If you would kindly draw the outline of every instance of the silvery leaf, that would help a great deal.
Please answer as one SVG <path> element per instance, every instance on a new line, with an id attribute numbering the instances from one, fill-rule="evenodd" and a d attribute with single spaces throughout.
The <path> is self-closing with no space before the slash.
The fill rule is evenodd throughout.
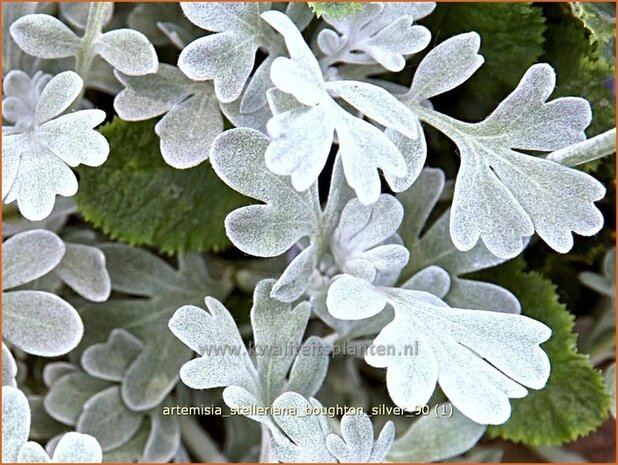
<path id="1" fill-rule="evenodd" d="M 95 436 L 100 444 L 103 451 L 109 451 L 126 443 L 139 430 L 142 420 L 142 415 L 126 408 L 122 400 L 119 386 L 112 386 L 92 396 L 85 402 L 76 427 L 77 432 Z"/>
<path id="2" fill-rule="evenodd" d="M 436 297 L 424 292 L 393 288 L 376 288 L 357 278 L 345 276 L 331 284 L 327 302 L 330 312 L 339 318 L 362 319 L 377 313 L 387 302 L 394 308 L 395 318 L 380 333 L 373 343 L 377 346 L 396 347 L 397 353 L 384 355 L 368 352 L 365 359 L 371 366 L 387 368 L 387 388 L 394 403 L 408 411 L 428 401 L 438 383 L 453 405 L 473 421 L 483 424 L 502 424 L 509 418 L 511 411 L 509 399 L 524 397 L 528 391 L 524 388 L 541 389 L 546 384 L 550 370 L 549 359 L 539 346 L 551 336 L 551 330 L 543 324 L 522 315 L 454 308 L 449 307 Z M 417 356 L 410 356 L 408 352 L 415 345 L 419 347 Z M 363 302 L 363 311 L 359 311 L 359 302 Z"/>
<path id="3" fill-rule="evenodd" d="M 50 458 L 44 448 L 39 444 L 35 442 L 31 441 L 23 445 L 19 452 L 16 462 L 25 463 L 47 463 L 51 462 Z"/>
<path id="4" fill-rule="evenodd" d="M 103 33 L 95 43 L 95 49 L 98 54 L 116 69 L 121 72 L 128 75 L 142 75 L 156 72 L 158 67 L 158 60 L 156 52 L 153 46 L 143 34 L 137 31 L 129 29 L 119 29 Z"/>
<path id="5" fill-rule="evenodd" d="M 223 392 L 223 399 L 228 407 L 242 411 L 241 409 L 254 408 L 257 406 L 266 406 L 257 396 L 243 388 L 238 386 L 227 386 Z M 246 417 L 255 421 L 266 424 L 270 424 L 271 420 L 267 415 L 248 413 Z"/>
<path id="6" fill-rule="evenodd" d="M 271 296 L 282 302 L 292 302 L 305 292 L 307 288 L 307 282 L 311 280 L 317 260 L 317 251 L 315 245 L 310 245 L 296 256 L 290 263 L 281 275 L 272 289 Z"/>
<path id="7" fill-rule="evenodd" d="M 223 130 L 223 123 L 218 104 L 212 92 L 202 92 L 190 97 L 179 105 L 168 112 L 155 126 L 155 131 L 161 139 L 161 152 L 166 162 L 171 166 L 182 169 L 195 166 L 205 160 L 208 156 L 208 151 L 213 141 Z"/>
<path id="8" fill-rule="evenodd" d="M 394 284 L 400 271 L 407 262 L 409 254 L 405 247 L 395 244 L 389 244 L 388 240 L 395 234 L 401 223 L 403 216 L 403 209 L 400 203 L 393 197 L 387 194 L 382 194 L 374 204 L 368 206 L 364 205 L 357 199 L 350 200 L 342 210 L 338 226 L 333 232 L 331 240 L 331 249 L 335 260 L 342 272 L 362 278 L 367 281 L 388 285 Z"/>
<path id="9" fill-rule="evenodd" d="M 11 177 L 3 179 L 10 183 L 3 187 L 3 199 L 6 204 L 16 200 L 22 215 L 33 221 L 42 220 L 50 214 L 53 208 L 56 195 L 71 196 L 77 192 L 77 180 L 70 168 L 83 164 L 90 166 L 99 166 L 106 160 L 110 148 L 104 137 L 92 129 L 105 119 L 105 113 L 100 110 L 87 110 L 79 111 L 54 118 L 67 108 L 79 94 L 82 88 L 82 79 L 75 73 L 67 70 L 48 81 L 40 81 L 36 75 L 28 85 L 33 93 L 40 84 L 46 84 L 44 88 L 35 95 L 39 95 L 32 117 L 25 123 L 16 122 L 13 132 L 3 137 L 3 165 L 10 171 Z"/>
<path id="10" fill-rule="evenodd" d="M 430 40 L 430 33 L 425 27 L 412 25 L 413 21 L 428 15 L 435 7 L 435 3 L 420 4 L 410 3 L 375 3 L 362 6 L 362 11 L 352 14 L 340 19 L 331 18 L 326 14 L 323 19 L 338 30 L 339 35 L 330 29 L 323 29 L 318 36 L 318 42 L 322 50 L 332 62 L 338 62 L 358 64 L 369 64 L 378 63 L 390 71 L 399 71 L 403 69 L 406 56 L 418 52 L 426 47 Z"/>
<path id="11" fill-rule="evenodd" d="M 51 386 L 43 401 L 45 409 L 49 415 L 57 421 L 74 427 L 78 421 L 85 403 L 93 396 L 111 386 L 111 383 L 94 378 L 80 371 L 74 371 L 66 374 L 55 381 Z"/>
<path id="12" fill-rule="evenodd" d="M 436 409 L 453 409 L 452 416 L 440 416 L 430 415 L 422 416 L 412 424 L 408 430 L 399 438 L 395 441 L 388 455 L 389 461 L 398 462 L 435 462 L 442 461 L 461 454 L 471 449 L 484 434 L 486 427 L 474 422 L 465 416 L 450 404 L 437 404 Z"/>
<path id="13" fill-rule="evenodd" d="M 101 462 L 102 458 L 101 448 L 95 439 L 90 436 L 71 432 L 64 435 L 60 438 L 55 451 L 51 460 L 46 451 L 36 442 L 27 442 L 30 426 L 30 408 L 25 395 L 18 389 L 9 386 L 3 388 L 3 394 L 2 398 L 3 412 L 2 419 L 3 435 L 2 439 L 3 449 L 2 462 L 51 462 L 62 463 L 85 462 Z"/>
<path id="14" fill-rule="evenodd" d="M 26 352 L 31 354 L 50 357 L 65 354 L 77 346 L 83 334 L 83 324 L 77 311 L 68 303 L 59 297 L 50 293 L 38 291 L 23 290 L 3 293 L 2 332 L 5 339 Z"/>
<path id="15" fill-rule="evenodd" d="M 330 430 L 325 430 L 323 424 L 329 422 L 326 418 L 309 412 L 316 406 L 299 394 L 292 392 L 286 392 L 277 398 L 273 403 L 273 408 L 283 413 L 273 415 L 274 420 L 287 437 L 273 439 L 271 446 L 277 460 L 284 463 L 297 462 L 335 462 L 334 458 L 328 450 L 326 444 L 326 437 Z M 295 414 L 290 413 L 295 410 Z"/>
<path id="16" fill-rule="evenodd" d="M 386 296 L 377 288 L 365 280 L 347 275 L 343 275 L 334 281 L 329 288 L 326 303 L 329 313 L 336 318 L 347 320 L 359 320 L 375 316 L 383 310 L 388 301 Z M 362 295 L 362 299 L 357 297 Z"/>
<path id="17" fill-rule="evenodd" d="M 304 107 L 277 115 L 270 119 L 267 124 L 267 130 L 273 141 L 266 150 L 266 162 L 269 169 L 277 175 L 291 175 L 292 186 L 299 191 L 305 191 L 313 184 L 321 172 L 326 162 L 332 143 L 332 139 L 335 128 L 327 109 L 319 107 Z M 300 136 L 305 140 L 299 145 Z"/>
<path id="18" fill-rule="evenodd" d="M 239 98 L 236 101 L 228 103 L 219 103 L 220 110 L 227 119 L 237 128 L 249 128 L 254 129 L 264 134 L 267 134 L 266 125 L 268 120 L 272 117 L 272 113 L 268 105 L 263 105 L 257 110 L 251 113 L 245 113 L 241 112 L 240 107 L 241 102 Z"/>
<path id="19" fill-rule="evenodd" d="M 14 387 L 8 386 L 2 386 L 2 463 L 16 462 L 19 451 L 26 442 L 28 438 L 30 426 L 30 410 L 26 397 L 21 391 Z"/>
<path id="20" fill-rule="evenodd" d="M 590 105 L 581 98 L 565 97 L 546 102 L 555 86 L 555 72 L 548 64 L 536 64 L 529 68 L 515 90 L 481 123 L 463 123 L 422 106 L 421 100 L 451 89 L 476 70 L 483 60 L 477 55 L 479 43 L 478 36 L 469 34 L 449 39 L 432 51 L 420 64 L 409 93 L 401 99 L 425 121 L 443 132 L 457 144 L 461 157 L 460 170 L 456 181 L 450 223 L 450 231 L 453 242 L 460 251 L 471 250 L 481 238 L 491 254 L 506 259 L 514 257 L 522 251 L 529 237 L 535 232 L 556 251 L 564 253 L 571 249 L 573 242 L 572 232 L 587 236 L 596 234 L 603 225 L 602 215 L 593 204 L 605 195 L 605 188 L 589 175 L 542 158 L 524 154 L 519 150 L 553 151 L 582 141 L 591 118 Z M 440 72 L 445 61 L 452 64 L 453 74 Z M 437 82 L 429 75 L 444 76 Z"/>
<path id="21" fill-rule="evenodd" d="M 413 83 L 406 97 L 419 101 L 425 100 L 453 89 L 466 81 L 483 64 L 484 60 L 478 53 L 480 46 L 480 36 L 474 32 L 460 34 L 446 40 L 435 47 L 427 54 L 419 65 L 414 75 Z M 436 75 L 435 69 L 443 70 Z"/>
<path id="22" fill-rule="evenodd" d="M 190 78 L 196 80 L 213 80 L 217 98 L 225 103 L 237 100 L 253 68 L 256 53 L 259 47 L 268 44 L 269 31 L 259 16 L 271 4 L 249 3 L 228 4 L 220 3 L 180 3 L 184 13 L 191 22 L 204 29 L 211 30 L 213 34 L 198 39 L 186 46 L 180 54 L 178 64 L 181 70 Z"/>
<path id="23" fill-rule="evenodd" d="M 44 220 L 36 222 L 29 221 L 22 217 L 3 218 L 2 226 L 2 233 L 3 237 L 8 237 L 13 236 L 19 233 L 36 229 L 42 229 L 56 233 L 60 232 L 68 220 L 70 215 L 76 212 L 77 208 L 73 200 L 69 198 L 60 197 L 58 198 L 50 215 Z M 6 211 L 11 207 L 5 207 Z"/>
<path id="24" fill-rule="evenodd" d="M 176 417 L 168 414 L 162 422 L 156 418 L 170 402 L 167 398 L 157 409 L 149 412 L 137 412 L 129 409 L 122 398 L 120 385 L 97 379 L 82 372 L 73 367 L 72 371 L 53 382 L 50 390 L 43 400 L 44 406 L 51 416 L 67 424 L 76 425 L 77 431 L 90 433 L 100 442 L 105 454 L 105 461 L 130 457 L 132 453 L 140 460 L 147 456 L 152 457 L 157 454 L 163 460 L 169 460 L 176 451 L 179 439 L 179 425 Z M 52 454 L 60 437 L 56 437 L 47 444 L 47 452 Z M 166 433 L 167 437 L 161 439 L 161 433 Z M 144 417 L 150 417 L 150 422 Z"/>
<path id="25" fill-rule="evenodd" d="M 45 410 L 43 403 L 43 396 L 33 395 L 29 395 L 27 396 L 31 412 L 31 426 L 29 438 L 32 440 L 46 441 L 59 434 L 66 432 L 67 427 L 53 419 L 49 415 Z"/>
<path id="26" fill-rule="evenodd" d="M 241 409 L 258 406 L 270 406 L 276 397 L 291 386 L 297 386 L 300 391 L 313 394 L 318 390 L 324 379 L 328 365 L 328 355 L 331 349 L 330 345 L 316 337 L 310 338 L 301 346 L 302 337 L 310 317 L 310 305 L 305 301 L 294 307 L 288 303 L 282 303 L 270 297 L 274 280 L 264 280 L 259 282 L 254 292 L 251 322 L 254 338 L 251 350 L 256 359 L 253 363 L 232 317 L 222 304 L 211 298 L 205 299 L 209 312 L 196 307 L 186 306 L 177 310 L 169 324 L 171 330 L 177 337 L 202 356 L 185 364 L 181 370 L 181 378 L 185 384 L 195 389 L 206 389 L 216 387 L 225 387 L 223 394 L 224 401 L 230 408 Z M 275 436 L 280 436 L 279 430 L 273 425 L 273 415 L 248 413 L 246 416 L 269 427 Z M 289 371 L 290 383 L 285 383 Z"/>
<path id="27" fill-rule="evenodd" d="M 325 229 L 327 235 L 332 234 L 339 207 L 335 205 L 348 200 L 351 195 L 349 189 L 338 187 L 344 182 L 340 161 L 336 162 L 337 169 L 334 175 L 333 194 L 324 212 L 320 208 L 317 187 L 301 192 L 296 191 L 288 180 L 278 177 L 268 170 L 264 163 L 267 138 L 256 130 L 242 129 L 233 129 L 219 136 L 213 145 L 211 153 L 211 162 L 216 172 L 226 184 L 247 196 L 267 202 L 267 205 L 254 205 L 235 210 L 226 217 L 226 229 L 228 236 L 235 245 L 244 252 L 259 256 L 273 256 L 280 255 L 302 239 L 304 243 L 297 246 L 303 250 L 292 261 L 273 288 L 271 296 L 285 302 L 290 302 L 300 297 L 311 285 L 314 270 L 324 251 L 321 243 L 324 239 L 321 231 Z M 265 179 L 272 181 L 264 185 Z"/>
<path id="28" fill-rule="evenodd" d="M 58 266 L 65 254 L 65 244 L 55 233 L 40 229 L 25 232 L 15 235 L 2 243 L 2 282 L 4 291 L 32 281 L 46 274 Z"/>
<path id="29" fill-rule="evenodd" d="M 144 444 L 148 437 L 149 431 L 147 427 L 142 427 L 134 437 L 128 442 L 122 446 L 110 451 L 105 454 L 105 460 L 111 462 L 118 462 L 137 463 L 143 458 Z"/>
<path id="30" fill-rule="evenodd" d="M 269 55 L 257 68 L 249 80 L 240 102 L 240 111 L 243 113 L 251 113 L 256 111 L 265 105 L 267 102 L 266 92 L 273 86 L 269 76 L 271 65 L 275 58 L 273 55 Z"/>
<path id="31" fill-rule="evenodd" d="M 285 13 L 294 23 L 298 29 L 302 31 L 309 25 L 313 18 L 314 14 L 309 5 L 303 2 L 289 2 L 286 7 Z"/>
<path id="32" fill-rule="evenodd" d="M 101 302 L 107 300 L 111 291 L 111 284 L 109 276 L 105 267 L 105 257 L 101 251 L 95 247 L 75 243 L 65 242 L 66 251 L 60 263 L 55 271 L 66 284 L 76 292 L 89 300 L 96 302 Z"/>
<path id="33" fill-rule="evenodd" d="M 385 457 L 393 442 L 395 435 L 395 431 L 394 424 L 390 421 L 386 423 L 380 435 L 378 444 L 374 445 L 374 436 L 373 427 L 369 418 L 366 414 L 347 414 L 342 417 L 341 424 L 341 436 L 334 434 L 329 434 L 326 441 L 328 449 L 340 463 L 368 463 L 383 462 Z"/>
<path id="34" fill-rule="evenodd" d="M 143 347 L 143 343 L 138 339 L 127 331 L 119 328 L 112 331 L 107 342 L 103 343 L 95 344 L 87 348 L 82 354 L 81 363 L 85 371 L 92 376 L 105 380 L 121 382 L 125 372 L 141 351 Z"/>
<path id="35" fill-rule="evenodd" d="M 55 362 L 47 363 L 44 367 L 42 376 L 43 382 L 47 388 L 51 388 L 52 385 L 58 380 L 65 375 L 74 372 L 78 370 L 76 366 L 68 362 Z"/>
<path id="36" fill-rule="evenodd" d="M 484 244 L 479 243 L 470 250 L 465 252 L 458 250 L 452 242 L 449 230 L 450 209 L 445 211 L 427 230 L 425 223 L 444 188 L 444 174 L 440 169 L 425 168 L 411 189 L 397 196 L 405 209 L 404 224 L 401 230 L 405 245 L 412 251 L 409 262 L 404 271 L 404 276 L 410 277 L 401 287 L 430 292 L 443 299 L 451 305 L 461 308 L 472 308 L 510 313 L 519 313 L 521 309 L 518 299 L 510 292 L 495 284 L 462 278 L 463 275 L 496 266 L 506 261 L 490 253 Z"/>
<path id="37" fill-rule="evenodd" d="M 15 376 L 17 372 L 17 366 L 14 358 L 7 346 L 2 341 L 2 385 L 16 387 Z"/>
<path id="38" fill-rule="evenodd" d="M 251 312 L 251 324 L 253 329 L 255 349 L 257 357 L 257 370 L 265 404 L 269 405 L 281 391 L 284 382 L 296 355 L 291 348 L 299 346 L 306 328 L 311 313 L 309 304 L 304 302 L 293 308 L 288 304 L 279 302 L 271 297 L 271 291 L 273 287 L 273 280 L 264 280 L 257 284 L 254 294 L 254 302 Z"/>
<path id="39" fill-rule="evenodd" d="M 32 55 L 42 58 L 54 59 L 80 56 L 90 61 L 90 67 L 84 71 L 94 75 L 92 65 L 94 59 L 99 56 L 119 70 L 127 74 L 136 75 L 146 74 L 156 72 L 158 65 L 158 59 L 154 47 L 142 33 L 129 29 L 118 29 L 103 33 L 99 30 L 90 31 L 87 37 L 80 38 L 57 18 L 44 14 L 30 14 L 20 18 L 11 25 L 11 34 L 15 41 L 23 50 Z M 97 25 L 100 29 L 108 21 L 113 9 L 113 2 L 103 2 L 98 5 L 97 14 Z M 84 6 L 68 9 L 71 22 L 78 24 L 78 29 L 84 21 Z M 88 8 L 88 16 L 92 10 Z"/>
<path id="40" fill-rule="evenodd" d="M 175 269 L 153 253 L 137 248 L 127 246 L 122 244 L 111 243 L 100 246 L 107 259 L 107 268 L 112 280 L 112 290 L 126 294 L 154 297 L 164 289 L 182 290 L 180 277 Z"/>
<path id="41" fill-rule="evenodd" d="M 77 97 L 82 89 L 83 85 L 83 80 L 75 73 L 71 71 L 67 71 L 57 75 L 50 79 L 41 91 L 35 108 L 33 124 L 36 126 L 55 118 L 67 109 Z M 33 79 L 33 85 L 37 85 L 40 83 Z"/>
<path id="42" fill-rule="evenodd" d="M 90 463 L 100 463 L 102 460 L 102 453 L 101 448 L 97 441 L 91 435 L 69 432 L 62 436 L 55 448 L 52 458 L 52 462 L 63 463 L 83 462 Z"/>
<path id="43" fill-rule="evenodd" d="M 206 389 L 216 387 L 235 385 L 256 392 L 256 381 L 257 375 L 233 318 L 225 307 L 215 299 L 207 297 L 205 301 L 208 311 L 194 306 L 186 306 L 179 308 L 169 322 L 169 327 L 176 337 L 201 356 L 184 364 L 180 371 L 180 377 L 186 385 L 195 389 Z"/>
<path id="44" fill-rule="evenodd" d="M 58 19 L 46 14 L 30 14 L 20 18 L 11 25 L 10 30 L 13 40 L 27 53 L 42 58 L 51 59 L 68 57 L 74 55 L 78 52 L 80 45 L 80 39 L 76 36 L 74 32 Z"/>
<path id="45" fill-rule="evenodd" d="M 328 292 L 328 286 L 324 286 L 323 290 L 311 296 L 311 305 L 314 312 L 325 324 L 334 329 L 339 336 L 351 340 L 358 337 L 363 337 L 375 335 L 387 324 L 393 319 L 393 313 L 391 308 L 387 306 L 384 311 L 380 312 L 373 306 L 384 308 L 384 302 L 382 299 L 372 300 L 365 302 L 359 302 L 358 313 L 361 314 L 374 315 L 366 318 L 350 320 L 337 317 L 337 312 L 331 313 L 327 304 Z M 372 285 L 364 281 L 367 286 Z M 337 305 L 330 305 L 333 309 Z"/>
<path id="46" fill-rule="evenodd" d="M 325 380 L 329 364 L 329 354 L 332 350 L 332 346 L 322 339 L 316 336 L 311 336 L 304 342 L 295 358 L 289 373 L 289 382 L 286 390 L 298 393 L 305 397 L 310 397 L 315 396 Z"/>
<path id="47" fill-rule="evenodd" d="M 369 461 L 373 463 L 386 461 L 386 457 L 393 444 L 395 437 L 395 428 L 393 423 L 389 421 L 384 426 L 373 446 L 373 449 Z"/>
<path id="48" fill-rule="evenodd" d="M 231 187 L 244 195 L 266 202 L 266 205 L 253 205 L 235 210 L 226 217 L 225 223 L 227 235 L 237 248 L 252 255 L 265 257 L 281 255 L 302 237 L 311 234 L 315 225 L 312 215 L 312 197 L 309 191 L 297 192 L 287 181 L 271 173 L 264 165 L 264 154 L 268 145 L 268 139 L 258 131 L 247 129 L 233 129 L 221 134 L 213 143 L 210 156 L 213 167 L 221 179 Z"/>
<path id="49" fill-rule="evenodd" d="M 146 462 L 166 462 L 170 460 L 177 451 L 180 445 L 180 432 L 179 423 L 175 418 L 158 413 L 151 416 L 151 431 L 143 451 L 143 460 Z"/>
<path id="50" fill-rule="evenodd" d="M 386 129 L 385 133 L 402 155 L 405 161 L 408 170 L 406 175 L 402 177 L 389 173 L 385 173 L 385 177 L 389 185 L 394 192 L 403 192 L 410 188 L 417 179 L 425 163 L 427 152 L 427 144 L 420 121 L 416 118 L 414 122 L 416 138 L 410 138 L 390 128 Z"/>
<path id="51" fill-rule="evenodd" d="M 410 279 L 403 283 L 401 287 L 412 290 L 428 292 L 442 299 L 447 295 L 451 287 L 451 278 L 448 272 L 442 268 L 438 266 L 431 265 L 414 274 Z"/>
<path id="52" fill-rule="evenodd" d="M 193 32 L 192 28 L 190 27 L 191 30 L 176 24 L 167 22 L 157 21 L 157 27 L 172 44 L 179 49 L 183 49 L 199 35 Z M 151 5 L 147 3 L 144 5 Z"/>
<path id="53" fill-rule="evenodd" d="M 114 99 L 114 108 L 122 119 L 129 121 L 136 121 L 148 119 L 164 114 L 179 105 L 197 90 L 195 84 L 184 76 L 178 68 L 167 64 L 161 64 L 157 72 L 140 77 L 128 76 L 116 72 L 116 75 L 126 88 Z"/>
<path id="54" fill-rule="evenodd" d="M 295 189 L 302 191 L 308 188 L 315 181 L 325 165 L 335 132 L 337 133 L 346 179 L 363 204 L 370 204 L 376 201 L 380 193 L 379 169 L 392 178 L 405 177 L 408 170 L 404 157 L 392 141 L 381 131 L 371 124 L 352 115 L 335 102 L 334 98 L 341 97 L 361 112 L 385 126 L 412 138 L 416 136 L 417 124 L 413 114 L 407 110 L 387 91 L 371 84 L 352 81 L 325 82 L 319 64 L 295 26 L 286 16 L 279 12 L 271 11 L 262 14 L 262 18 L 284 37 L 291 58 L 277 57 L 271 67 L 271 80 L 279 90 L 292 95 L 301 104 L 282 112 L 274 107 L 270 108 L 275 115 L 269 122 L 267 128 L 272 140 L 266 152 L 266 163 L 270 170 L 279 175 L 290 175 Z"/>

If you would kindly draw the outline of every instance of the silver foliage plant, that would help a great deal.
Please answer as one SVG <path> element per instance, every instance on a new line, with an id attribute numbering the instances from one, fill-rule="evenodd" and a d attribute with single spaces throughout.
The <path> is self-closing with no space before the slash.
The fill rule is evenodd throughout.
<path id="1" fill-rule="evenodd" d="M 407 88 L 374 77 L 403 70 L 411 57 L 432 43 L 431 31 L 416 22 L 433 12 L 435 3 L 367 3 L 343 18 L 323 15 L 317 28 L 308 27 L 315 17 L 307 4 L 223 3 L 139 4 L 119 14 L 109 2 L 46 5 L 5 5 L 3 60 L 2 200 L 16 205 L 20 218 L 3 227 L 3 462 L 189 461 L 188 449 L 202 461 L 226 460 L 210 436 L 189 419 L 162 414 L 166 407 L 198 402 L 222 403 L 241 414 L 247 432 L 257 427 L 259 444 L 245 451 L 248 458 L 271 462 L 413 462 L 446 460 L 471 450 L 489 425 L 503 424 L 511 417 L 511 400 L 545 387 L 552 367 L 541 345 L 553 336 L 549 327 L 522 314 L 519 299 L 502 287 L 465 276 L 495 266 L 521 254 L 535 234 L 557 252 L 566 253 L 573 247 L 573 233 L 590 237 L 601 230 L 604 218 L 594 204 L 605 196 L 605 186 L 575 166 L 616 151 L 606 145 L 616 132 L 586 141 L 585 131 L 592 118 L 589 102 L 577 97 L 550 98 L 557 80 L 550 64 L 535 64 L 526 71 L 517 87 L 482 122 L 467 123 L 435 110 L 430 100 L 462 85 L 483 65 L 478 33 L 469 32 L 445 39 L 426 53 Z M 226 185 L 256 202 L 230 212 L 225 219 L 226 236 L 243 254 L 266 259 L 276 271 L 269 274 L 215 257 L 188 253 L 167 261 L 146 250 L 106 241 L 94 232 L 71 225 L 78 182 L 72 167 L 103 165 L 111 147 L 96 129 L 108 116 L 83 97 L 87 88 L 114 95 L 113 108 L 121 119 L 135 122 L 160 117 L 155 127 L 163 160 L 174 169 L 188 169 L 207 162 Z M 366 352 L 362 358 L 367 365 L 382 370 L 391 402 L 407 413 L 429 404 L 452 410 L 449 419 L 424 416 L 397 432 L 393 422 L 379 423 L 362 412 L 348 412 L 335 419 L 318 399 L 333 369 L 332 353 L 347 343 L 395 349 L 384 353 Z M 443 171 L 427 166 L 426 126 L 437 129 L 456 144 L 461 162 L 450 193 Z M 38 396 L 22 383 L 28 356 L 69 358 L 47 363 L 40 374 L 47 393 Z M 615 255 L 610 253 L 602 275 L 584 274 L 581 282 L 614 300 Z M 243 286 L 254 293 L 248 324 L 239 324 L 228 298 Z M 154 45 L 177 48 L 177 63 L 160 63 Z M 428 222 L 440 199 L 451 203 Z M 606 373 L 608 386 L 615 386 L 615 366 Z M 418 354 L 404 354 L 416 344 Z M 330 173 L 328 190 L 321 185 Z"/>

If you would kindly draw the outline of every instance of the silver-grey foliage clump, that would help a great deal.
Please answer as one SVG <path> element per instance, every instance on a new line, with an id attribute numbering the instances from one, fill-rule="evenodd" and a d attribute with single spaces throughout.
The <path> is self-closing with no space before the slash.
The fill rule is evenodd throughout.
<path id="1" fill-rule="evenodd" d="M 555 251 L 566 254 L 573 248 L 573 233 L 589 237 L 601 231 L 604 218 L 594 203 L 605 197 L 605 187 L 592 176 L 573 167 L 615 152 L 615 130 L 587 141 L 585 131 L 593 118 L 588 101 L 577 97 L 551 98 L 557 76 L 550 64 L 532 64 L 509 95 L 480 123 L 463 122 L 434 109 L 431 99 L 463 85 L 483 64 L 480 35 L 473 31 L 442 39 L 417 64 L 408 87 L 385 81 L 379 75 L 403 71 L 411 57 L 434 43 L 430 30 L 416 22 L 434 11 L 435 3 L 367 3 L 345 16 L 315 18 L 306 3 L 143 3 L 115 10 L 112 2 L 5 5 L 3 10 L 2 201 L 16 206 L 10 221 L 5 218 L 2 269 L 3 295 L 3 462 L 230 461 L 237 457 L 268 462 L 437 462 L 461 455 L 475 446 L 489 425 L 503 425 L 511 415 L 511 401 L 546 386 L 552 367 L 541 345 L 553 336 L 549 327 L 522 314 L 519 299 L 503 287 L 466 276 L 518 257 L 536 235 Z M 225 219 L 226 236 L 239 251 L 264 261 L 233 260 L 192 252 L 162 259 L 151 251 L 110 241 L 83 226 L 72 199 L 80 187 L 72 167 L 103 165 L 110 152 L 109 143 L 95 128 L 110 116 L 84 98 L 87 88 L 113 95 L 113 109 L 125 122 L 160 118 L 154 127 L 164 163 L 181 170 L 208 163 L 225 184 L 253 202 L 230 212 Z M 391 404 L 409 413 L 429 403 L 452 412 L 447 418 L 427 417 L 395 423 L 352 411 L 334 418 L 320 400 L 330 376 L 358 375 L 357 361 L 382 370 Z M 193 418 L 163 414 L 168 407 L 213 404 L 241 413 L 227 419 L 224 451 Z M 442 170 L 426 166 L 429 125 L 456 144 L 461 164 L 450 186 Z M 581 282 L 615 302 L 615 251 L 607 254 L 602 275 L 584 272 Z M 357 360 L 345 353 L 351 372 L 340 374 L 331 354 L 345 344 L 395 348 L 394 353 L 367 352 Z M 31 357 L 65 356 L 69 359 L 46 362 L 41 372 L 43 394 L 24 382 Z M 605 308 L 595 338 L 615 324 L 615 313 Z M 155 46 L 178 52 L 176 63 L 159 63 Z M 249 315 L 233 298 L 249 290 L 253 297 Z M 615 364 L 606 373 L 608 389 L 615 385 Z M 415 343 L 420 351 L 413 357 L 403 353 Z"/>

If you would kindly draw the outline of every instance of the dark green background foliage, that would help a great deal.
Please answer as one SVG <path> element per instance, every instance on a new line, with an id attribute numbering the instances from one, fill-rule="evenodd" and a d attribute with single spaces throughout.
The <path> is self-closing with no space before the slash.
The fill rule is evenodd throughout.
<path id="1" fill-rule="evenodd" d="M 600 371 L 592 367 L 587 356 L 577 353 L 577 337 L 573 331 L 574 317 L 558 299 L 555 285 L 538 273 L 525 271 L 525 262 L 520 258 L 494 269 L 479 273 L 479 277 L 496 283 L 508 289 L 518 297 L 522 306 L 522 314 L 544 323 L 552 329 L 552 338 L 541 346 L 549 356 L 552 369 L 546 388 L 538 391 L 529 390 L 529 395 L 522 399 L 511 399 L 512 414 L 507 424 L 489 427 L 489 435 L 532 445 L 555 445 L 569 442 L 598 428 L 609 415 L 609 400 Z"/>
<path id="2" fill-rule="evenodd" d="M 164 162 L 159 149 L 159 139 L 154 132 L 155 121 L 137 122 L 124 122 L 116 118 L 113 122 L 103 127 L 101 131 L 109 141 L 111 149 L 109 160 L 100 168 L 79 167 L 80 190 L 76 198 L 78 206 L 84 217 L 113 238 L 134 245 L 149 245 L 167 253 L 180 253 L 188 251 L 221 251 L 231 245 L 224 232 L 224 218 L 231 211 L 247 203 L 247 199 L 226 186 L 216 175 L 207 161 L 194 168 L 183 170 L 174 169 Z"/>
<path id="3" fill-rule="evenodd" d="M 546 27 L 542 9 L 526 3 L 493 3 L 471 4 L 444 3 L 437 5 L 435 12 L 427 18 L 426 23 L 432 32 L 434 42 L 439 43 L 457 34 L 474 31 L 481 36 L 480 54 L 485 58 L 485 63 L 467 82 L 455 91 L 459 96 L 456 104 L 452 107 L 452 95 L 443 97 L 439 103 L 451 108 L 451 114 L 472 121 L 481 120 L 495 108 L 515 87 L 529 66 L 537 62 L 543 51 L 544 34 Z"/>

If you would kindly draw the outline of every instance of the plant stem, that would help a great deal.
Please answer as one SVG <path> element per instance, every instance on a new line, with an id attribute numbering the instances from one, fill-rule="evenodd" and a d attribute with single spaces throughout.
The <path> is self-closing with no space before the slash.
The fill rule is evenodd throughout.
<path id="1" fill-rule="evenodd" d="M 212 438 L 207 434 L 195 418 L 186 416 L 179 418 L 183 442 L 198 461 L 206 463 L 211 462 L 227 462 L 226 458 L 221 454 Z"/>
<path id="2" fill-rule="evenodd" d="M 266 425 L 262 424 L 261 427 L 261 450 L 259 460 L 260 463 L 268 463 L 272 462 L 271 458 L 270 435 L 270 430 Z"/>
<path id="3" fill-rule="evenodd" d="M 560 149 L 549 154 L 546 159 L 571 167 L 577 166 L 589 162 L 612 154 L 616 152 L 616 127 L 603 133 L 591 138 L 573 145 Z"/>
<path id="4" fill-rule="evenodd" d="M 106 2 L 92 2 L 90 5 L 86 28 L 80 44 L 80 48 L 76 56 L 75 72 L 81 77 L 84 82 L 84 86 L 78 98 L 72 106 L 76 106 L 80 104 L 85 92 L 85 84 L 88 80 L 93 61 L 96 55 L 94 48 L 95 43 L 101 34 L 104 25 L 109 14 L 109 9 L 114 7 Z"/>

